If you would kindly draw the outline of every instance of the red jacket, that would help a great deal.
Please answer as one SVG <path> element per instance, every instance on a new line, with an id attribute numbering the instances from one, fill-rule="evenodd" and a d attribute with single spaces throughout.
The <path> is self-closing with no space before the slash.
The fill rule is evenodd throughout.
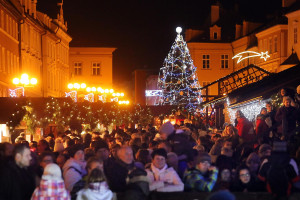
<path id="1" fill-rule="evenodd" d="M 269 128 L 264 119 L 257 119 L 256 124 L 256 135 L 259 137 L 263 137 L 263 135 L 268 133 L 269 132 Z"/>
<path id="2" fill-rule="evenodd" d="M 238 131 L 238 135 L 245 141 L 250 142 L 254 140 L 255 136 L 253 125 L 248 119 L 244 118 L 240 118 L 238 121 L 238 123 L 236 127 Z"/>

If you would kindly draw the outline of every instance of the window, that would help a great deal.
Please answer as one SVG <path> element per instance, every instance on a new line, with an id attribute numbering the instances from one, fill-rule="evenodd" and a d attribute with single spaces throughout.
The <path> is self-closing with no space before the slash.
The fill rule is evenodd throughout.
<path id="1" fill-rule="evenodd" d="M 213 32 L 213 38 L 216 39 L 217 39 L 218 34 L 216 33 L 218 32 Z"/>
<path id="2" fill-rule="evenodd" d="M 272 44 L 273 46 L 272 42 L 272 38 L 270 38 L 269 41 L 269 54 L 273 53 L 272 52 Z"/>
<path id="3" fill-rule="evenodd" d="M 77 75 L 82 75 L 82 63 L 80 62 L 75 62 L 74 65 L 74 74 Z"/>
<path id="4" fill-rule="evenodd" d="M 210 67 L 210 56 L 208 55 L 203 55 L 203 69 L 209 69 Z"/>
<path id="5" fill-rule="evenodd" d="M 276 35 L 274 38 L 274 52 L 277 52 L 277 48 L 278 40 Z"/>
<path id="6" fill-rule="evenodd" d="M 92 75 L 94 75 L 99 76 L 100 74 L 100 63 L 96 62 L 93 62 L 92 65 Z"/>
<path id="7" fill-rule="evenodd" d="M 297 27 L 294 27 L 294 44 L 298 43 L 297 42 Z"/>
<path id="8" fill-rule="evenodd" d="M 224 69 L 228 69 L 228 64 L 229 58 L 228 60 L 228 55 L 221 55 L 221 68 Z"/>

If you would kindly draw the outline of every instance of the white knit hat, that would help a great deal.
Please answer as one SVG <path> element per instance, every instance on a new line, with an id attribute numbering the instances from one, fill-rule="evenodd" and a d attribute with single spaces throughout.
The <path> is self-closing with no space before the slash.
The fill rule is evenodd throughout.
<path id="1" fill-rule="evenodd" d="M 42 179 L 45 180 L 62 180 L 62 175 L 60 167 L 56 164 L 55 163 L 51 163 L 47 165 L 46 166 L 44 170 L 44 174 L 43 172 Z"/>

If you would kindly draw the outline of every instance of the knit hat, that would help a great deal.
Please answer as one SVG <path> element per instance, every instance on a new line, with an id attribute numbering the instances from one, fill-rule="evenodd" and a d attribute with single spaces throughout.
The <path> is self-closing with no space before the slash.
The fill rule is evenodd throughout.
<path id="1" fill-rule="evenodd" d="M 206 152 L 199 152 L 196 158 L 195 159 L 196 164 L 199 164 L 200 162 L 209 161 L 207 162 L 211 163 L 211 156 Z"/>
<path id="2" fill-rule="evenodd" d="M 160 128 L 159 132 L 161 133 L 165 133 L 169 135 L 173 133 L 175 129 L 173 125 L 172 125 L 170 121 L 169 121 L 165 123 L 160 127 Z"/>
<path id="3" fill-rule="evenodd" d="M 162 148 L 156 149 L 152 152 L 151 156 L 153 160 L 156 155 L 157 155 L 165 157 L 166 160 L 167 158 L 167 153 L 165 149 Z"/>
<path id="4" fill-rule="evenodd" d="M 287 152 L 287 143 L 285 142 L 274 142 L 273 145 L 273 152 Z"/>
<path id="5" fill-rule="evenodd" d="M 101 140 L 98 140 L 96 143 L 95 147 L 95 151 L 96 153 L 99 149 L 106 148 L 108 151 L 109 149 L 108 145 L 105 141 Z"/>
<path id="6" fill-rule="evenodd" d="M 261 154 L 268 150 L 272 150 L 272 147 L 268 144 L 262 144 L 259 148 L 259 152 L 258 150 L 259 154 Z"/>
<path id="7" fill-rule="evenodd" d="M 72 145 L 69 150 L 68 152 L 69 152 L 70 157 L 74 157 L 74 155 L 75 155 L 77 151 L 81 150 L 84 151 L 84 146 L 80 144 L 74 144 L 76 145 Z"/>
<path id="8" fill-rule="evenodd" d="M 208 196 L 206 200 L 235 200 L 235 196 L 233 194 L 226 190 L 220 190 L 222 191 L 215 192 Z"/>
<path id="9" fill-rule="evenodd" d="M 43 173 L 42 178 L 44 180 L 62 180 L 62 175 L 60 167 L 56 164 L 55 163 L 51 163 L 47 165 L 46 166 Z"/>

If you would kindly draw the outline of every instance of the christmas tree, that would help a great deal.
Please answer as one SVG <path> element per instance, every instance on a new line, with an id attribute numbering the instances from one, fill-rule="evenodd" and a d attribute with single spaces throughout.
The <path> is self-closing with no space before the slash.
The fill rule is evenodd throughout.
<path id="1" fill-rule="evenodd" d="M 163 67 L 160 70 L 158 82 L 158 86 L 162 91 L 159 100 L 159 105 L 181 105 L 186 107 L 190 112 L 194 112 L 197 108 L 201 101 L 200 86 L 198 82 L 198 78 L 196 74 L 196 68 L 193 63 L 186 43 L 183 39 L 182 35 L 180 34 L 182 30 L 180 27 L 176 27 L 176 32 L 178 33 L 174 43 L 173 44 L 170 51 L 164 61 Z"/>

